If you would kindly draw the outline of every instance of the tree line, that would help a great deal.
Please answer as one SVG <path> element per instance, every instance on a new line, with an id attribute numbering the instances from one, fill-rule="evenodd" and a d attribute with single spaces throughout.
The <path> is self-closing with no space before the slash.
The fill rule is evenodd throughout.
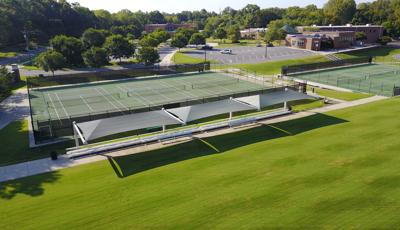
<path id="1" fill-rule="evenodd" d="M 356 4 L 354 0 L 329 0 L 322 9 L 314 5 L 309 5 L 305 7 L 273 8 L 261 8 L 255 4 L 250 4 L 239 10 L 228 7 L 218 13 L 203 10 L 197 11 L 185 11 L 178 13 L 165 13 L 157 11 L 145 12 L 140 11 L 134 12 L 127 10 L 122 10 L 116 13 L 111 13 L 105 10 L 91 10 L 76 3 L 69 3 L 65 0 L 0 0 L 0 47 L 24 43 L 27 37 L 32 44 L 39 43 L 46 44 L 49 39 L 59 34 L 76 37 L 80 37 L 87 28 L 105 29 L 114 34 L 119 34 L 126 37 L 141 38 L 146 35 L 144 31 L 144 25 L 150 23 L 195 23 L 199 30 L 204 30 L 203 35 L 207 37 L 218 34 L 222 35 L 231 31 L 231 37 L 238 29 L 243 29 L 251 27 L 266 27 L 273 23 L 281 25 L 286 24 L 294 26 L 319 24 L 320 25 L 353 23 L 354 24 L 364 24 L 369 23 L 383 25 L 390 36 L 400 37 L 400 0 L 379 0 L 367 3 Z"/>

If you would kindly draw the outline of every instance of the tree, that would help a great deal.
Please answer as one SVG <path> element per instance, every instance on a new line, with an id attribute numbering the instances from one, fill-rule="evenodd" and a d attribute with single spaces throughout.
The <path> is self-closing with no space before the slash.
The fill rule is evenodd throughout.
<path id="1" fill-rule="evenodd" d="M 157 40 L 159 44 L 167 41 L 170 37 L 169 33 L 167 31 L 159 29 L 160 30 L 157 30 L 150 34 L 150 36 Z"/>
<path id="2" fill-rule="evenodd" d="M 379 38 L 378 42 L 382 45 L 388 45 L 386 44 L 392 41 L 391 37 L 387 36 L 381 36 L 383 37 Z"/>
<path id="3" fill-rule="evenodd" d="M 37 65 L 47 72 L 51 70 L 53 77 L 54 75 L 54 71 L 59 70 L 65 67 L 66 65 L 66 60 L 62 54 L 58 52 L 53 50 L 49 50 L 40 54 L 35 60 L 36 65 Z"/>
<path id="4" fill-rule="evenodd" d="M 69 37 L 64 35 L 59 35 L 54 37 L 54 38 L 50 40 L 50 44 L 54 50 L 60 53 L 65 57 L 66 61 L 69 65 L 78 66 L 82 65 L 83 64 L 83 60 L 81 55 L 82 51 L 82 44 L 81 40 L 78 39 L 73 37 Z"/>
<path id="5" fill-rule="evenodd" d="M 187 40 L 186 36 L 182 35 L 184 34 L 178 33 L 176 34 L 175 34 L 171 41 L 171 46 L 174 47 L 178 48 L 179 50 L 184 47 L 188 44 L 188 40 Z"/>
<path id="6" fill-rule="evenodd" d="M 206 43 L 206 39 L 202 33 L 194 33 L 191 37 L 189 41 L 189 44 L 192 44 L 197 46 L 198 45 L 204 44 Z"/>
<path id="7" fill-rule="evenodd" d="M 276 21 L 271 21 L 268 25 L 268 29 L 265 36 L 265 40 L 268 42 L 272 42 L 272 41 L 285 39 L 286 34 L 283 30 L 282 27 L 285 26 L 285 22 L 282 20 L 274 20 Z"/>
<path id="8" fill-rule="evenodd" d="M 129 58 L 133 56 L 135 52 L 135 46 L 122 36 L 120 35 L 112 35 L 108 37 L 107 36 L 105 43 L 104 42 L 104 47 L 107 51 L 108 55 L 111 56 L 116 59 L 119 59 L 120 63 L 122 58 Z"/>
<path id="9" fill-rule="evenodd" d="M 329 0 L 324 6 L 324 13 L 329 23 L 336 24 L 345 24 L 351 22 L 356 12 L 356 4 L 354 0 Z"/>
<path id="10" fill-rule="evenodd" d="M 108 34 L 108 32 L 104 30 L 98 30 L 91 28 L 89 28 L 83 33 L 81 38 L 84 48 L 87 49 L 94 46 L 95 47 L 100 47 L 103 45 Z"/>
<path id="11" fill-rule="evenodd" d="M 92 47 L 86 51 L 82 54 L 84 62 L 87 66 L 94 67 L 101 67 L 107 65 L 109 62 L 109 57 L 106 50 L 103 48 L 96 47 Z"/>
<path id="12" fill-rule="evenodd" d="M 152 36 L 151 35 L 147 35 L 145 36 L 139 41 L 139 45 L 142 47 L 156 47 L 160 44 L 159 40 L 158 40 Z"/>
<path id="13" fill-rule="evenodd" d="M 236 25 L 229 27 L 229 28 L 227 32 L 227 36 L 229 40 L 230 39 L 232 43 L 238 43 L 240 39 L 241 35 L 240 33 L 240 29 L 238 25 Z"/>
<path id="14" fill-rule="evenodd" d="M 139 54 L 138 52 L 137 57 L 138 61 L 145 63 L 145 65 L 148 65 L 156 63 L 160 61 L 160 57 L 158 52 L 157 49 L 150 47 L 141 47 L 143 48 L 139 49 Z"/>
<path id="15" fill-rule="evenodd" d="M 222 27 L 221 26 L 217 28 L 214 33 L 214 37 L 217 39 L 220 39 L 221 40 L 226 38 L 227 34 L 226 30 Z"/>
<path id="16" fill-rule="evenodd" d="M 356 32 L 355 35 L 356 40 L 359 41 L 363 41 L 367 39 L 367 36 L 365 32 Z"/>

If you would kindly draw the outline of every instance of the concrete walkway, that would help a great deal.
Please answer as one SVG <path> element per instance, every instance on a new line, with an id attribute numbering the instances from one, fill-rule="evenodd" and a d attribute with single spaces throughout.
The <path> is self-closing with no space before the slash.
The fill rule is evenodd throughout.
<path id="1" fill-rule="evenodd" d="M 25 87 L 24 89 L 20 89 L 15 92 L 10 96 L 4 100 L 0 103 L 0 129 L 2 129 L 10 123 L 17 120 L 21 120 L 26 118 L 29 117 L 29 103 L 27 94 L 27 90 Z"/>
<path id="2" fill-rule="evenodd" d="M 164 52 L 168 52 L 162 59 L 160 63 L 160 66 L 169 66 L 174 64 L 172 60 L 173 56 L 178 52 L 178 49 L 172 48 Z"/>
<path id="3" fill-rule="evenodd" d="M 102 160 L 106 160 L 108 155 L 113 157 L 117 156 L 130 155 L 136 153 L 152 150 L 185 142 L 191 140 L 191 138 L 186 137 L 178 139 L 170 143 L 157 143 L 129 148 L 101 155 L 96 155 L 78 159 L 70 159 L 66 157 L 62 157 L 56 161 L 52 161 L 49 159 L 44 159 L 27 162 L 8 166 L 0 167 L 0 182 L 2 182 L 15 179 L 48 172 L 90 163 Z M 365 104 L 385 99 L 387 98 L 379 95 L 367 98 L 328 106 L 307 111 L 292 114 L 263 121 L 256 124 L 240 127 L 223 129 L 212 132 L 202 133 L 194 136 L 194 137 L 201 138 L 225 134 L 235 132 L 246 129 L 252 128 L 261 124 L 270 124 L 292 120 L 301 118 L 317 114 L 351 107 Z"/>

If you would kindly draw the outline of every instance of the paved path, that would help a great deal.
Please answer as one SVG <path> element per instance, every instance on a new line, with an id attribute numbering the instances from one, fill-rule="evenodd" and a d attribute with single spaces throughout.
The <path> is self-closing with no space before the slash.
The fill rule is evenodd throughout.
<path id="1" fill-rule="evenodd" d="M 29 105 L 27 93 L 27 91 L 24 87 L 24 89 L 20 89 L 4 100 L 0 103 L 0 129 L 4 128 L 6 126 L 10 123 L 17 120 L 21 120 L 27 118 L 29 115 Z"/>
<path id="2" fill-rule="evenodd" d="M 173 57 L 178 50 L 179 49 L 173 48 L 168 48 L 170 49 L 165 48 L 163 51 L 165 56 L 164 55 L 160 63 L 160 66 L 169 66 L 174 64 L 172 60 Z"/>
<path id="3" fill-rule="evenodd" d="M 161 148 L 166 146 L 166 143 L 155 143 L 147 145 L 134 147 L 109 153 L 102 155 L 98 155 L 77 159 L 70 159 L 63 157 L 56 161 L 51 161 L 49 158 L 22 163 L 8 166 L 0 167 L 0 182 L 6 181 L 29 176 L 76 166 L 90 163 L 107 159 L 107 155 L 112 157 L 132 154 Z M 307 111 L 297 113 L 286 116 L 279 117 L 263 121 L 257 124 L 235 128 L 228 128 L 212 132 L 202 133 L 193 136 L 200 138 L 236 132 L 241 130 L 248 129 L 261 124 L 270 124 L 307 117 L 318 113 L 322 113 L 365 104 L 376 101 L 386 99 L 386 97 L 380 96 L 374 96 L 372 97 L 359 100 L 332 105 Z M 190 138 L 186 137 L 167 144 L 169 146 L 192 140 Z"/>

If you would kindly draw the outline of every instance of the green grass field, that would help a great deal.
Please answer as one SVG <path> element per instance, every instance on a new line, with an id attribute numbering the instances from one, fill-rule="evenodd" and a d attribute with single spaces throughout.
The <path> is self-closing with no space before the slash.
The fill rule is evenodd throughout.
<path id="1" fill-rule="evenodd" d="M 315 93 L 323 97 L 333 98 L 346 101 L 352 101 L 370 97 L 371 96 L 370 94 L 362 93 L 350 92 L 346 92 L 331 90 L 327 89 L 315 88 Z M 311 87 L 308 87 L 308 91 L 311 91 Z"/>
<path id="2" fill-rule="evenodd" d="M 48 147 L 44 147 L 31 149 L 29 148 L 28 131 L 28 120 L 20 121 L 13 122 L 4 128 L 0 130 L 0 137 L 1 143 L 5 143 L 7 144 L 2 144 L 0 156 L 0 166 L 12 164 L 32 160 L 44 158 L 49 156 L 50 152 L 54 150 L 60 153 L 65 152 L 66 147 L 70 146 L 70 143 L 65 143 L 54 145 Z"/>
<path id="3" fill-rule="evenodd" d="M 380 47 L 374 48 L 361 50 L 348 52 L 344 53 L 336 54 L 334 55 L 344 59 L 348 59 L 350 58 L 371 56 L 376 57 L 374 61 L 379 62 L 399 62 L 400 60 L 399 59 L 395 59 L 394 56 L 400 54 L 400 50 L 399 48 L 383 46 L 384 47 Z"/>
<path id="4" fill-rule="evenodd" d="M 17 53 L 15 52 L 0 52 L 0 59 L 4 58 L 8 58 L 17 56 Z"/>
<path id="5" fill-rule="evenodd" d="M 219 153 L 199 140 L 145 153 L 111 159 L 104 161 L 0 184 L 0 229 L 6 229 L 172 229 L 234 229 L 238 228 L 255 229 L 277 228 L 291 229 L 396 229 L 400 224 L 400 191 L 399 156 L 400 142 L 398 137 L 400 104 L 400 97 L 361 106 L 239 132 L 205 139 L 209 144 L 218 149 Z"/>
<path id="6" fill-rule="evenodd" d="M 277 74 L 281 73 L 281 69 L 283 66 L 301 64 L 313 63 L 317 62 L 326 61 L 326 58 L 323 56 L 310 56 L 312 57 L 308 57 L 299 59 L 293 59 L 278 61 L 274 61 L 262 63 L 252 64 L 241 64 L 230 66 L 231 67 L 241 68 L 244 69 L 255 72 L 258 74 L 263 75 L 270 75 Z"/>

